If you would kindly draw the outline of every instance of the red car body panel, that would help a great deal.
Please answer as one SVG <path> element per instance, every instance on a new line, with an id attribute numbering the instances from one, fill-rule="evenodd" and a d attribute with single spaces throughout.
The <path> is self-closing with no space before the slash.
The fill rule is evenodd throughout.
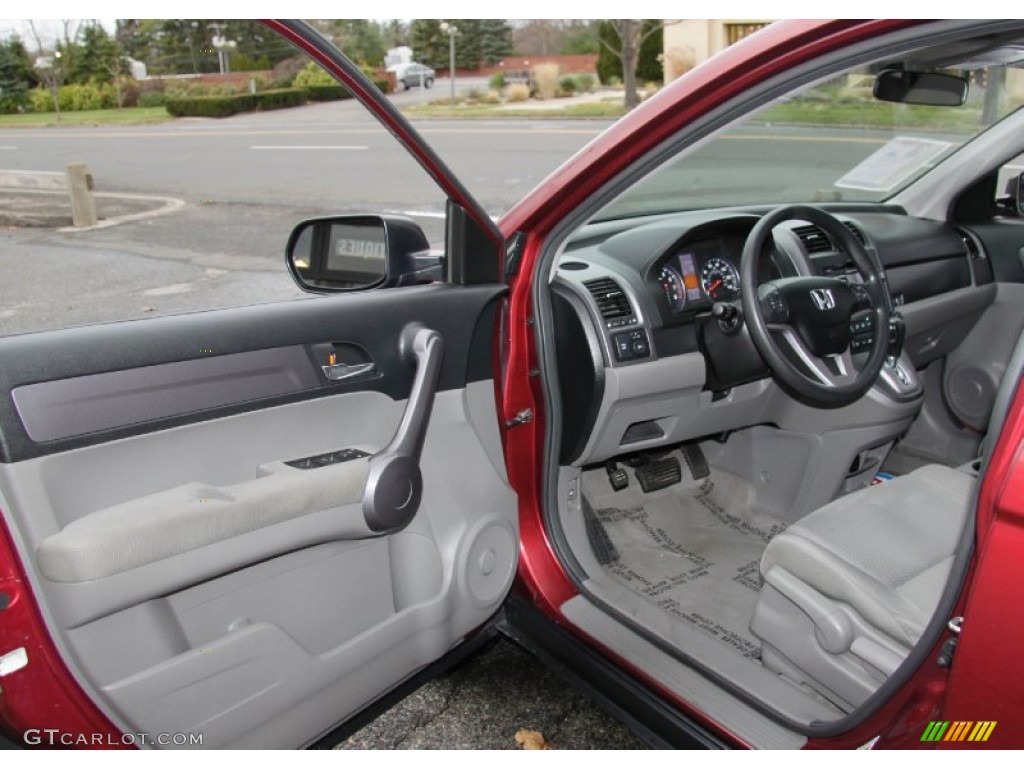
<path id="1" fill-rule="evenodd" d="M 54 734 L 39 733 L 43 745 L 56 745 L 98 748 L 127 748 L 120 729 L 115 728 L 80 688 L 63 662 L 46 629 L 6 526 L 0 517 L 0 593 L 8 595 L 10 602 L 0 615 L 0 657 L 19 648 L 25 648 L 30 663 L 21 669 L 3 677 L 0 689 L 0 724 L 13 732 L 24 733 L 30 729 L 53 730 Z"/>
<path id="2" fill-rule="evenodd" d="M 503 432 L 509 479 L 520 498 L 521 546 L 518 585 L 550 619 L 568 627 L 558 608 L 578 592 L 553 551 L 543 518 L 541 498 L 545 407 L 538 378 L 529 374 L 538 364 L 531 295 L 536 265 L 547 237 L 560 222 L 598 189 L 677 131 L 761 82 L 823 54 L 921 22 L 913 20 L 784 21 L 755 34 L 682 77 L 611 128 L 558 169 L 497 222 L 503 236 L 522 233 L 527 237 L 518 272 L 513 278 L 499 346 L 503 363 L 499 386 L 499 413 L 506 421 L 528 409 L 534 418 Z M 927 662 L 908 686 L 859 727 L 840 737 L 809 742 L 808 747 L 846 748 L 858 746 L 881 734 L 880 746 L 919 747 L 924 726 L 933 719 L 999 719 L 990 746 L 1018 733 L 1024 709 L 1024 677 L 1004 674 L 1012 660 L 1022 620 L 1004 606 L 1021 604 L 1024 593 L 1024 568 L 1018 556 L 1024 546 L 1024 396 L 1019 393 L 982 490 L 978 523 L 983 557 L 970 590 L 971 602 L 948 699 L 946 670 Z M 0 590 L 14 597 L 0 622 L 0 655 L 21 646 L 27 648 L 34 663 L 4 678 L 0 704 L 0 721 L 11 729 L 55 728 L 66 734 L 109 734 L 109 744 L 120 744 L 120 734 L 76 684 L 47 634 L 7 531 L 0 523 Z M 265 22 L 345 82 L 417 159 L 448 195 L 480 220 L 480 209 L 460 184 L 449 178 L 434 154 L 420 146 L 418 136 L 373 101 L 375 97 L 345 76 L 324 54 L 279 21 Z M 739 746 L 745 746 L 697 710 L 620 658 L 617 662 L 692 717 Z M 999 690 L 999 704 L 986 704 L 993 691 Z M 494 233 L 492 222 L 479 220 L 480 225 Z"/>
<path id="3" fill-rule="evenodd" d="M 941 716 L 932 719 L 948 721 L 995 721 L 996 725 L 983 746 L 987 748 L 1019 748 L 1024 727 L 1024 679 L 1015 660 L 1024 634 L 1024 556 L 1024 387 L 1019 387 L 1014 404 L 992 457 L 979 497 L 977 524 L 977 550 L 973 577 L 964 594 L 962 615 L 964 619 L 950 678 L 950 688 Z M 976 748 L 983 745 L 971 742 L 943 741 L 938 743 L 943 748 Z"/>

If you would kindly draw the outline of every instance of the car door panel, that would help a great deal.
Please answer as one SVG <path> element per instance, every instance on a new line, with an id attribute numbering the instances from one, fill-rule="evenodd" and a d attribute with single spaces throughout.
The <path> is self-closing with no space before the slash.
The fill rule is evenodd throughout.
<path id="1" fill-rule="evenodd" d="M 148 320 L 0 339 L 3 395 L 0 411 L 0 509 L 55 642 L 81 687 L 124 732 L 203 734 L 202 746 L 297 746 L 308 743 L 456 644 L 496 610 L 513 578 L 517 553 L 516 501 L 506 481 L 496 415 L 491 355 L 495 312 L 502 286 L 431 286 Z M 434 329 L 445 339 L 444 356 L 420 462 L 424 488 L 420 508 L 407 527 L 380 536 L 367 528 L 362 506 L 367 456 L 305 470 L 284 463 L 352 448 L 372 455 L 388 443 L 403 416 L 415 372 L 398 348 L 403 329 L 414 323 Z M 329 353 L 362 355 L 376 365 L 376 375 L 330 382 L 321 371 Z"/>

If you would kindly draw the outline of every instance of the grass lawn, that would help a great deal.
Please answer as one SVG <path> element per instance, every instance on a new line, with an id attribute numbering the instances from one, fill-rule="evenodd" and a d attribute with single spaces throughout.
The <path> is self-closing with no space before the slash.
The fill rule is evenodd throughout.
<path id="1" fill-rule="evenodd" d="M 812 99 L 796 99 L 774 106 L 757 116 L 753 122 L 804 125 L 828 125 L 885 128 L 897 127 L 907 129 L 975 132 L 979 129 L 981 120 L 981 109 L 971 105 L 955 108 L 918 106 L 886 103 L 867 99 L 860 101 L 827 101 Z"/>
<path id="2" fill-rule="evenodd" d="M 163 107 L 136 107 L 132 108 L 77 111 L 66 111 L 61 113 L 58 121 L 56 113 L 33 113 L 0 115 L 0 128 L 7 127 L 77 126 L 90 125 L 119 125 L 157 123 L 173 119 Z"/>

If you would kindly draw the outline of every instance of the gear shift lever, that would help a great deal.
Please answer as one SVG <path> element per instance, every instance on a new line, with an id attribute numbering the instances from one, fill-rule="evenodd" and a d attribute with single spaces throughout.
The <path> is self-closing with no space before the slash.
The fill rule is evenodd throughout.
<path id="1" fill-rule="evenodd" d="M 905 322 L 899 312 L 895 311 L 891 315 L 890 319 L 887 346 L 888 344 L 886 363 L 891 367 L 896 367 L 898 361 L 902 351 L 906 334 L 906 327 Z"/>

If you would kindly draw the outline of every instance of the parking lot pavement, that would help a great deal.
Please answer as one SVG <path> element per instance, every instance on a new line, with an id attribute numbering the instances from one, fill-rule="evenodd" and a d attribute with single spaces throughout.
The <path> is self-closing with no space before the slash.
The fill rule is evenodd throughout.
<path id="1" fill-rule="evenodd" d="M 540 732 L 553 750 L 594 749 L 645 749 L 644 745 L 627 729 L 570 686 L 528 652 L 510 640 L 500 637 L 460 666 L 429 682 L 338 745 L 336 749 L 519 749 L 515 736 L 522 728 Z"/>

